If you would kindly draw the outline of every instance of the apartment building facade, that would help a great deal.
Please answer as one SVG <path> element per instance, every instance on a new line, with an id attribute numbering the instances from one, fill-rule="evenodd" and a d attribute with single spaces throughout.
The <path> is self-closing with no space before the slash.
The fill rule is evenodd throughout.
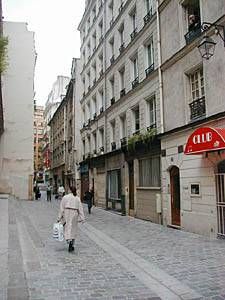
<path id="1" fill-rule="evenodd" d="M 48 96 L 48 98 L 45 104 L 44 115 L 44 122 L 43 139 L 43 143 L 42 154 L 44 161 L 44 173 L 45 181 L 46 183 L 52 181 L 51 175 L 50 173 L 51 161 L 50 140 L 50 128 L 48 125 L 58 107 L 65 96 L 66 94 L 66 89 L 69 83 L 70 78 L 66 76 L 58 75 L 56 81 L 53 83 L 52 88 Z"/>
<path id="2" fill-rule="evenodd" d="M 80 104 L 78 95 L 80 94 L 80 77 L 78 76 L 80 73 L 80 60 L 74 58 L 72 63 L 71 74 L 71 78 L 67 87 L 66 94 L 62 101 L 58 107 L 49 123 L 50 129 L 50 138 L 51 160 L 51 174 L 52 182 L 55 192 L 62 183 L 67 191 L 70 186 L 74 185 L 79 187 L 78 164 L 80 160 L 80 145 L 81 145 L 79 132 L 80 128 L 78 124 L 80 124 Z"/>
<path id="3" fill-rule="evenodd" d="M 43 140 L 44 119 L 44 107 L 35 105 L 34 108 L 34 176 L 36 180 L 39 175 L 39 171 L 42 178 L 43 180 L 43 174 L 44 162 L 42 154 Z"/>
<path id="4" fill-rule="evenodd" d="M 158 136 L 161 131 L 161 98 L 159 86 L 157 27 L 156 1 L 90 1 L 86 3 L 86 9 L 79 27 L 81 35 L 81 60 L 83 68 L 81 74 L 83 89 L 81 101 L 83 124 L 81 131 L 83 152 L 83 160 L 81 164 L 82 195 L 90 185 L 94 190 L 96 204 L 109 209 L 118 210 L 154 222 L 161 223 L 160 204 L 159 206 L 161 185 L 160 178 L 160 159 L 161 151 Z"/>
<path id="5" fill-rule="evenodd" d="M 162 158 L 162 185 L 163 207 L 163 224 L 176 226 L 185 230 L 214 237 L 218 235 L 224 238 L 225 232 L 224 165 L 225 156 L 223 143 L 225 123 L 224 104 L 224 89 L 223 84 L 225 77 L 225 66 L 224 43 L 220 36 L 224 38 L 222 28 L 215 25 L 225 26 L 225 0 L 205 1 L 200 0 L 192 1 L 160 1 L 159 11 L 160 23 L 163 89 L 164 103 L 164 133 L 161 138 Z M 203 59 L 198 50 L 198 46 L 205 34 L 210 38 L 211 45 L 215 46 L 214 55 L 209 59 Z M 197 20 L 195 30 L 191 30 L 188 21 L 192 16 L 193 14 Z M 203 32 L 201 26 L 205 22 L 209 23 L 207 31 Z"/>

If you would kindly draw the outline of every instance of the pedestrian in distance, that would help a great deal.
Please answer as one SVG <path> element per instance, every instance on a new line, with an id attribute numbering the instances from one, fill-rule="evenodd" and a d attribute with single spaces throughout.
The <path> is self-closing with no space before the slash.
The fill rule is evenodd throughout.
<path id="1" fill-rule="evenodd" d="M 77 237 L 78 231 L 78 222 L 84 222 L 85 218 L 84 216 L 83 207 L 79 197 L 77 196 L 77 192 L 75 187 L 71 186 L 69 190 L 69 193 L 63 197 L 61 202 L 60 204 L 60 208 L 58 217 L 57 221 L 62 223 L 64 226 L 64 235 L 65 239 L 69 245 L 68 250 L 70 252 L 74 251 L 74 242 Z"/>
<path id="2" fill-rule="evenodd" d="M 58 189 L 58 199 L 60 199 L 60 201 L 65 194 L 65 190 L 63 186 L 64 185 L 60 185 Z"/>
<path id="3" fill-rule="evenodd" d="M 35 192 L 35 199 L 38 200 L 41 196 L 40 190 L 38 185 L 37 187 L 36 185 Z"/>
<path id="4" fill-rule="evenodd" d="M 50 201 L 51 202 L 52 186 L 48 184 L 47 189 L 47 201 Z"/>
<path id="5" fill-rule="evenodd" d="M 93 193 L 90 189 L 86 191 L 84 197 L 84 201 L 88 206 L 88 213 L 91 214 L 91 210 L 93 203 Z"/>

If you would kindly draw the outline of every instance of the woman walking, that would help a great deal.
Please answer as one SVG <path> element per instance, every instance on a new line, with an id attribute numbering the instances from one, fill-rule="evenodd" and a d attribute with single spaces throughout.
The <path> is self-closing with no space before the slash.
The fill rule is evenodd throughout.
<path id="1" fill-rule="evenodd" d="M 83 207 L 81 203 L 80 199 L 77 195 L 76 189 L 75 187 L 71 187 L 70 189 L 70 193 L 62 198 L 60 205 L 60 209 L 58 217 L 58 222 L 60 222 L 64 225 L 65 223 L 64 231 L 64 235 L 66 240 L 69 245 L 68 251 L 70 252 L 74 251 L 74 242 L 77 236 L 78 230 L 78 222 L 84 222 L 84 216 Z"/>

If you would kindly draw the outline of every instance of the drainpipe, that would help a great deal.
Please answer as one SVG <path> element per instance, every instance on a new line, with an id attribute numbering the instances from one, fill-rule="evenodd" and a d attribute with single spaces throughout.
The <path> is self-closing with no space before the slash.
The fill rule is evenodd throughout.
<path id="1" fill-rule="evenodd" d="M 161 40 L 160 29 L 160 25 L 159 6 L 159 0 L 157 0 L 156 15 L 157 13 L 157 41 L 158 59 L 158 63 L 159 67 L 158 68 L 159 86 L 160 104 L 160 133 L 164 133 L 164 114 L 163 97 L 163 90 L 162 73 L 161 66 L 162 62 L 161 55 Z"/>

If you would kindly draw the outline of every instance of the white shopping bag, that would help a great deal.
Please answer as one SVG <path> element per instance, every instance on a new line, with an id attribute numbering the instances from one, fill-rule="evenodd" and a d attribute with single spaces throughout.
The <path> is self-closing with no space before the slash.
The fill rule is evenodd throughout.
<path id="1" fill-rule="evenodd" d="M 53 238 L 59 241 L 63 241 L 64 239 L 64 229 L 62 223 L 58 222 L 59 223 L 54 223 L 53 228 Z"/>

